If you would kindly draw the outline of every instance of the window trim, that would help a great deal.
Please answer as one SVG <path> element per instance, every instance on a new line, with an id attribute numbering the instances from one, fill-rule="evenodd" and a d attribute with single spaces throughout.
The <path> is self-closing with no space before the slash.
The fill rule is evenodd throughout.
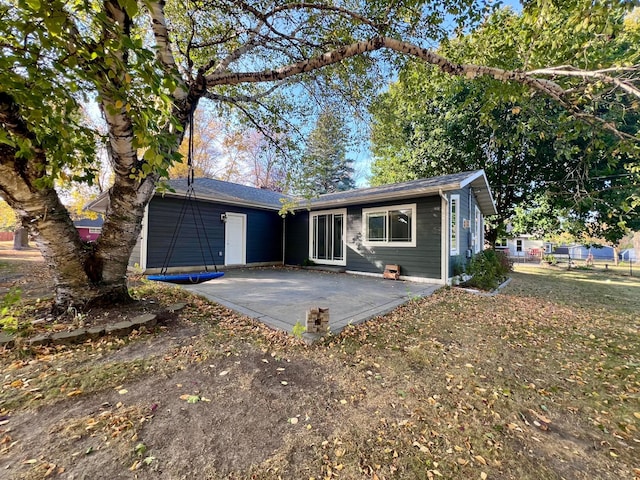
<path id="1" fill-rule="evenodd" d="M 363 245 L 369 247 L 416 247 L 417 225 L 417 207 L 415 203 L 412 204 L 391 205 L 376 207 L 363 208 L 361 214 L 361 228 L 363 241 Z M 390 230 L 388 220 L 390 212 L 397 210 L 411 210 L 411 241 L 393 241 L 389 239 Z M 385 223 L 385 240 L 376 240 L 372 241 L 368 239 L 368 229 L 367 214 L 372 213 L 384 213 Z"/>
<path id="2" fill-rule="evenodd" d="M 482 224 L 482 215 L 480 210 L 476 204 L 475 209 L 475 240 L 474 253 L 479 253 L 484 245 L 484 241 L 482 233 L 483 233 Z"/>
<path id="3" fill-rule="evenodd" d="M 347 262 L 347 208 L 339 209 L 316 211 L 309 211 L 309 233 L 308 258 L 314 262 L 319 264 L 326 265 L 346 266 Z M 327 215 L 329 214 L 333 215 L 342 214 L 343 218 L 342 225 L 342 242 L 343 256 L 342 260 L 337 260 L 317 259 L 313 257 L 313 247 L 314 243 L 313 232 L 314 217 L 322 215 Z"/>
<path id="4" fill-rule="evenodd" d="M 449 202 L 449 235 L 450 255 L 460 255 L 460 194 L 451 194 Z M 455 232 L 453 228 L 454 223 L 452 222 L 453 218 L 452 213 L 454 202 L 456 206 L 455 211 Z M 453 237 L 454 238 L 456 239 L 456 244 L 454 248 L 453 241 Z M 451 234 L 456 233 L 455 236 Z"/>

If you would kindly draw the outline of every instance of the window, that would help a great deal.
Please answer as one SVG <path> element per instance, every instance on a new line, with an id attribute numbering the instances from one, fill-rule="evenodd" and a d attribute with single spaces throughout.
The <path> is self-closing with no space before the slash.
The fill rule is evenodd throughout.
<path id="1" fill-rule="evenodd" d="M 522 252 L 523 250 L 523 242 L 521 239 L 517 239 L 516 242 L 516 251 L 518 252 Z"/>
<path id="2" fill-rule="evenodd" d="M 482 220 L 482 216 L 480 210 L 476 205 L 475 210 L 475 254 L 481 251 L 483 247 L 483 235 Z"/>
<path id="3" fill-rule="evenodd" d="M 309 258 L 314 261 L 325 264 L 346 265 L 344 241 L 346 237 L 346 210 L 341 210 L 322 212 L 312 212 L 310 215 L 310 247 Z"/>
<path id="4" fill-rule="evenodd" d="M 503 238 L 498 238 L 496 241 L 496 247 L 501 248 L 507 248 L 508 246 L 508 241 L 506 237 L 501 237 Z"/>
<path id="5" fill-rule="evenodd" d="M 407 246 L 411 247 L 416 246 L 416 204 L 407 205 L 393 206 L 363 209 L 362 213 L 363 223 L 363 233 L 365 244 L 372 246 Z"/>
<path id="6" fill-rule="evenodd" d="M 449 204 L 450 210 L 450 254 L 455 255 L 459 254 L 459 225 L 460 195 L 451 195 Z"/>

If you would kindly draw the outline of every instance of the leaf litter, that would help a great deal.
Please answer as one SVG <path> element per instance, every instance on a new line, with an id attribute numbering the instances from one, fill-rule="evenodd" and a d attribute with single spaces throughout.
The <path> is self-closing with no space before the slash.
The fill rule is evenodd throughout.
<path id="1" fill-rule="evenodd" d="M 190 305 L 180 313 L 176 325 L 126 339 L 90 342 L 76 347 L 42 348 L 3 353 L 0 440 L 0 465 L 12 478 L 31 472 L 35 477 L 73 471 L 115 472 L 131 467 L 139 478 L 169 478 L 187 473 L 215 478 L 567 478 L 640 478 L 640 413 L 638 406 L 640 383 L 639 310 L 617 309 L 614 285 L 600 301 L 590 298 L 587 306 L 566 299 L 580 298 L 579 283 L 549 271 L 534 275 L 518 274 L 502 295 L 485 298 L 450 289 L 400 307 L 392 312 L 311 346 L 178 289 L 155 289 L 157 297 L 185 301 Z M 179 327 L 195 329 L 199 334 L 177 339 L 156 356 L 151 348 L 146 358 L 109 363 L 108 359 L 138 344 L 157 345 L 152 338 L 170 339 Z M 227 456 L 228 444 L 238 445 L 238 455 Z M 285 416 L 292 407 L 309 414 Z M 189 457 L 194 448 L 206 453 L 202 458 Z M 552 281 L 558 295 L 554 296 L 545 285 Z M 41 432 L 24 433 L 35 425 Z M 145 445 L 144 453 L 135 452 L 139 444 Z M 638 289 L 638 280 L 627 280 Z M 290 428 L 300 422 L 305 428 Z"/>

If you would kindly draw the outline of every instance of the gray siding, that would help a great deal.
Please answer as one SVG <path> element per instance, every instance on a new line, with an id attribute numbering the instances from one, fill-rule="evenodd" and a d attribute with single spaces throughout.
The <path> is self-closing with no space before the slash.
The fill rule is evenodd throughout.
<path id="1" fill-rule="evenodd" d="M 154 197 L 149 206 L 149 214 L 147 248 L 147 268 L 159 268 L 165 265 L 165 257 L 170 253 L 168 267 L 183 267 L 219 264 L 224 263 L 225 246 L 224 237 L 225 225 L 220 219 L 220 214 L 227 212 L 247 214 L 246 263 L 263 262 L 277 262 L 282 260 L 282 221 L 277 212 L 204 201 L 190 202 L 183 218 L 178 238 L 172 252 L 170 252 L 170 243 L 175 231 L 183 204 L 183 199 Z M 205 228 L 201 228 L 200 217 Z"/>
<path id="2" fill-rule="evenodd" d="M 369 204 L 347 207 L 347 269 L 361 272 L 382 273 L 386 264 L 399 264 L 401 275 L 437 279 L 441 279 L 441 200 L 439 196 L 434 196 L 425 198 L 409 199 L 404 199 L 400 201 Z M 362 221 L 362 208 L 388 206 L 416 203 L 416 247 L 370 247 L 363 245 Z"/>
<path id="3" fill-rule="evenodd" d="M 141 236 L 138 236 L 138 238 L 130 256 L 128 265 L 133 268 L 135 267 L 139 268 L 141 267 L 140 263 L 141 259 Z"/>
<path id="4" fill-rule="evenodd" d="M 460 197 L 460 214 L 459 218 L 460 224 L 459 232 L 460 238 L 460 244 L 459 255 L 450 255 L 450 260 L 449 277 L 453 276 L 455 271 L 456 265 L 466 266 L 470 260 L 467 251 L 471 251 L 471 255 L 474 255 L 473 235 L 475 232 L 475 208 L 477 205 L 477 200 L 470 187 L 447 193 L 449 198 L 457 193 Z M 468 228 L 464 228 L 464 220 L 468 220 Z M 450 227 L 448 224 L 447 228 L 450 232 Z"/>
<path id="5" fill-rule="evenodd" d="M 299 211 L 294 214 L 288 214 L 285 223 L 285 239 L 286 250 L 285 263 L 288 265 L 302 265 L 305 260 L 309 257 L 308 239 L 309 235 L 308 231 L 309 225 L 309 213 L 306 211 Z"/>

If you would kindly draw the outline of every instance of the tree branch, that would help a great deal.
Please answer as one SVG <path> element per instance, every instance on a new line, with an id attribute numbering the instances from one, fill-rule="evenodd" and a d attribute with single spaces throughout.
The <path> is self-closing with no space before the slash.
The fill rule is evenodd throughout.
<path id="1" fill-rule="evenodd" d="M 489 76 L 504 82 L 515 81 L 524 84 L 553 97 L 565 104 L 561 97 L 565 92 L 559 85 L 549 80 L 534 78 L 525 72 L 504 70 L 499 68 L 465 64 L 457 64 L 427 49 L 422 48 L 407 42 L 386 37 L 376 37 L 366 41 L 357 42 L 310 59 L 298 62 L 276 69 L 253 72 L 247 72 L 210 74 L 206 78 L 208 87 L 219 85 L 234 85 L 242 83 L 255 83 L 282 80 L 298 74 L 319 69 L 326 66 L 332 65 L 367 52 L 372 52 L 385 48 L 419 58 L 439 68 L 445 73 L 472 78 L 483 76 Z"/>
<path id="2" fill-rule="evenodd" d="M 166 73 L 173 76 L 177 79 L 182 78 L 178 74 L 178 69 L 171 49 L 168 29 L 166 23 L 164 12 L 166 0 L 148 1 L 147 3 L 151 24 L 157 48 L 157 58 Z M 186 89 L 181 81 L 179 85 L 172 93 L 177 100 L 181 100 L 185 98 L 187 94 Z"/>
<path id="3" fill-rule="evenodd" d="M 585 79 L 597 79 L 613 85 L 636 97 L 640 98 L 640 90 L 631 84 L 617 78 L 605 74 L 605 72 L 614 71 L 617 69 L 608 69 L 593 71 L 563 67 L 552 67 L 548 68 L 538 69 L 527 72 L 528 75 L 540 75 L 563 76 L 579 77 Z M 632 69 L 628 69 L 628 68 L 623 71 L 635 71 Z"/>

